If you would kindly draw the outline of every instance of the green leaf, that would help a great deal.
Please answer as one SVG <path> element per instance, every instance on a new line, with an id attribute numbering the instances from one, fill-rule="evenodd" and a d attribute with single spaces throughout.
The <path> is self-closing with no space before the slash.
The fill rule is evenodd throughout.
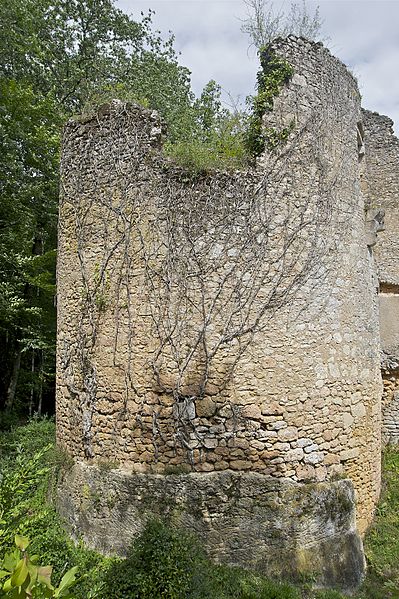
<path id="1" fill-rule="evenodd" d="M 6 592 L 10 591 L 13 587 L 12 582 L 10 577 L 8 580 L 6 580 L 3 586 L 3 590 Z"/>
<path id="2" fill-rule="evenodd" d="M 25 551 L 28 546 L 30 542 L 28 538 L 19 535 L 15 535 L 15 544 L 21 551 Z"/>
<path id="3" fill-rule="evenodd" d="M 33 589 L 37 580 L 38 576 L 38 567 L 35 566 L 29 563 L 28 564 L 28 568 L 30 579 L 30 580 L 29 584 L 26 589 L 27 594 Z"/>
<path id="4" fill-rule="evenodd" d="M 76 579 L 76 574 L 79 567 L 75 566 L 68 570 L 65 574 L 61 580 L 60 584 L 55 591 L 54 597 L 66 597 L 65 592 L 75 583 Z"/>
<path id="5" fill-rule="evenodd" d="M 13 586 L 20 587 L 25 581 L 28 575 L 28 570 L 27 566 L 26 561 L 25 559 L 21 559 L 17 565 L 14 572 L 11 577 L 11 582 Z"/>
<path id="6" fill-rule="evenodd" d="M 13 571 L 18 561 L 19 555 L 18 557 L 13 553 L 9 553 L 5 555 L 3 562 L 3 567 L 11 572 Z"/>

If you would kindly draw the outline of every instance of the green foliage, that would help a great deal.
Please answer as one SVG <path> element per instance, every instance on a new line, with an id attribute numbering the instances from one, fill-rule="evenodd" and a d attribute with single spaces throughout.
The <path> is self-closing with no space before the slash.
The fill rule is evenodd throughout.
<path id="1" fill-rule="evenodd" d="M 16 531 L 20 530 L 21 526 L 25 526 L 29 518 L 26 512 L 27 503 L 29 502 L 31 493 L 36 489 L 41 482 L 43 476 L 49 473 L 49 468 L 41 467 L 44 456 L 52 446 L 48 446 L 35 453 L 32 457 L 28 458 L 22 453 L 17 454 L 14 467 L 6 469 L 2 472 L 0 483 L 0 546 L 8 546 Z"/>
<path id="2" fill-rule="evenodd" d="M 196 174 L 209 172 L 216 169 L 221 170 L 227 170 L 243 168 L 249 163 L 249 157 L 244 144 L 244 136 L 247 120 L 247 116 L 244 112 L 237 109 L 231 112 L 222 106 L 221 97 L 221 87 L 214 81 L 210 81 L 205 87 L 200 97 L 190 107 L 176 135 L 170 137 L 164 148 L 165 154 L 171 158 L 187 171 Z"/>
<path id="3" fill-rule="evenodd" d="M 30 543 L 28 538 L 16 535 L 15 540 L 16 550 L 6 554 L 1 564 L 0 577 L 2 586 L 0 597 L 16 599 L 34 599 L 58 598 L 73 599 L 69 591 L 76 581 L 76 577 L 77 567 L 73 567 L 64 574 L 57 588 L 54 587 L 51 580 L 52 570 L 52 566 L 41 566 L 37 564 L 38 556 L 29 556 L 26 550 Z"/>
<path id="4" fill-rule="evenodd" d="M 209 597 L 218 597 L 218 599 L 301 599 L 301 593 L 299 589 L 287 583 L 269 580 L 242 569 L 223 566 L 217 566 L 208 562 L 208 568 L 203 570 L 200 584 L 196 592 L 192 595 L 193 599 L 206 599 Z"/>
<path id="5" fill-rule="evenodd" d="M 0 551 L 11 546 L 15 534 L 25 532 L 28 526 L 37 519 L 45 517 L 47 510 L 45 499 L 48 491 L 48 485 L 53 459 L 51 455 L 52 451 L 54 435 L 54 423 L 46 420 L 42 422 L 32 422 L 25 427 L 19 427 L 11 432 L 2 434 L 0 442 Z"/>
<path id="6" fill-rule="evenodd" d="M 190 141 L 181 141 L 173 144 L 169 143 L 165 144 L 165 151 L 166 155 L 173 159 L 175 163 L 190 173 L 194 174 L 208 173 L 215 170 L 224 170 L 239 169 L 247 165 L 249 160 L 244 148 L 241 140 L 237 137 L 231 136 L 230 139 L 225 140 L 215 134 L 214 140 L 211 139 L 206 143 L 193 139 Z"/>
<path id="7" fill-rule="evenodd" d="M 174 530 L 160 521 L 153 520 L 149 522 L 141 535 L 133 546 L 127 559 L 116 563 L 112 564 L 108 572 L 105 596 L 109 599 L 124 597 L 143 599 L 151 599 L 155 597 L 161 597 L 165 599 L 179 599 L 188 596 L 192 582 L 193 576 L 204 558 L 193 540 L 181 531 Z"/>
<path id="8" fill-rule="evenodd" d="M 54 296 L 55 290 L 55 250 L 57 213 L 59 128 L 60 120 L 53 98 L 35 90 L 30 83 L 0 77 L 0 293 L 0 337 L 4 350 L 4 358 L 0 367 L 0 408 L 2 403 L 7 405 L 6 392 L 16 358 L 24 364 L 25 356 L 34 351 L 41 353 L 41 387 L 45 385 L 54 372 L 55 320 Z M 29 381 L 31 387 L 38 382 L 32 375 Z M 30 355 L 27 361 L 31 367 Z M 5 381 L 5 389 L 1 384 Z"/>
<path id="9" fill-rule="evenodd" d="M 263 128 L 263 137 L 265 144 L 268 149 L 272 151 L 285 144 L 293 128 L 293 122 L 290 127 L 286 127 L 279 130 L 275 128 Z"/>
<path id="10" fill-rule="evenodd" d="M 269 48 L 262 48 L 259 52 L 261 68 L 257 76 L 257 94 L 252 99 L 252 113 L 250 117 L 249 124 L 245 137 L 245 144 L 248 150 L 252 155 L 257 156 L 261 154 L 267 146 L 272 151 L 278 146 L 285 142 L 292 128 L 285 128 L 281 132 L 271 128 L 264 130 L 262 126 L 262 118 L 265 113 L 273 110 L 274 99 L 280 92 L 284 84 L 286 84 L 293 75 L 293 70 L 291 66 L 288 62 L 277 56 Z"/>
<path id="11" fill-rule="evenodd" d="M 52 564 L 52 579 L 58 584 L 69 569 L 76 566 L 82 575 L 74 592 L 76 599 L 97 598 L 97 587 L 102 584 L 102 573 L 108 560 L 79 544 L 73 544 L 65 533 L 62 523 L 52 504 L 54 489 L 60 467 L 65 467 L 66 457 L 54 448 L 55 425 L 53 421 L 48 419 L 34 419 L 26 425 L 17 427 L 0 436 L 0 504 L 3 514 L 0 527 L 3 531 L 0 537 L 0 554 L 12 550 L 14 534 L 22 535 L 32 539 L 30 544 L 31 552 L 40 556 L 41 562 Z"/>
<path id="12" fill-rule="evenodd" d="M 359 599 L 370 597 L 377 599 L 399 598 L 399 564 L 398 560 L 399 550 L 399 527 L 398 523 L 399 503 L 399 453 L 397 448 L 388 446 L 384 452 L 383 459 L 384 485 L 374 522 L 366 536 L 365 543 L 365 548 L 368 565 L 368 574 L 364 586 L 359 594 Z"/>

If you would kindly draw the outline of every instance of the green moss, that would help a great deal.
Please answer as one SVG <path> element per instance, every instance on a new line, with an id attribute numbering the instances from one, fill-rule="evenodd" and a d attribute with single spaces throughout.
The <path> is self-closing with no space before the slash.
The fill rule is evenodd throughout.
<path id="1" fill-rule="evenodd" d="M 99 459 L 96 463 L 97 468 L 103 472 L 109 472 L 114 469 L 117 469 L 119 466 L 119 461 L 117 460 L 105 459 Z"/>
<path id="2" fill-rule="evenodd" d="M 182 463 L 180 464 L 174 465 L 170 465 L 166 466 L 164 473 L 166 475 L 181 475 L 186 474 L 192 471 L 192 467 L 190 464 Z"/>

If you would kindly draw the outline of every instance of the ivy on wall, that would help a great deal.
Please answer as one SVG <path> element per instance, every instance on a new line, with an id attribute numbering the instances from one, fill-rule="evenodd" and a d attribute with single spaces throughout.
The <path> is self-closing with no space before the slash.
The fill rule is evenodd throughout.
<path id="1" fill-rule="evenodd" d="M 264 128 L 262 125 L 262 119 L 265 113 L 273 111 L 274 98 L 278 96 L 282 88 L 290 79 L 294 72 L 292 67 L 287 61 L 282 58 L 277 56 L 268 46 L 260 49 L 259 53 L 261 68 L 257 75 L 257 93 L 252 100 L 252 114 L 249 120 L 249 125 L 246 135 L 245 143 L 249 153 L 255 156 L 259 156 L 266 148 L 273 150 L 286 141 L 291 130 L 291 127 L 286 127 L 280 130 L 273 128 Z"/>

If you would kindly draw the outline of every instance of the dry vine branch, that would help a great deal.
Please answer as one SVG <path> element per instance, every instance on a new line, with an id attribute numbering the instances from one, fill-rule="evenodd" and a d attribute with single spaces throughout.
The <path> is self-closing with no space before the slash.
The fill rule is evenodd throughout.
<path id="1" fill-rule="evenodd" d="M 255 334 L 264 329 L 277 310 L 294 302 L 305 283 L 315 285 L 327 275 L 331 250 L 324 241 L 324 231 L 331 226 L 344 226 L 337 215 L 333 220 L 333 207 L 340 204 L 336 195 L 337 181 L 347 157 L 344 144 L 332 170 L 329 157 L 320 149 L 321 125 L 318 115 L 313 115 L 290 135 L 287 145 L 268 157 L 263 168 L 245 173 L 218 173 L 187 181 L 180 170 L 165 166 L 153 152 L 145 128 L 137 130 L 138 113 L 116 105 L 117 121 L 111 107 L 108 116 L 95 122 L 96 133 L 79 151 L 86 171 L 67 175 L 68 186 L 64 190 L 64 200 L 74 212 L 80 271 L 84 292 L 81 302 L 80 336 L 74 347 L 65 348 L 70 393 L 77 398 L 83 426 L 83 443 L 87 457 L 92 457 L 92 420 L 97 411 L 97 377 L 94 355 L 103 313 L 112 308 L 114 315 L 113 365 L 123 371 L 125 390 L 124 401 L 118 419 L 127 418 L 129 397 L 139 398 L 139 383 L 132 366 L 136 358 L 135 337 L 140 316 L 139 303 L 146 307 L 152 346 L 148 348 L 157 388 L 171 395 L 180 407 L 175 412 L 177 441 L 188 450 L 190 406 L 195 399 L 201 398 L 212 388 L 220 391 L 229 383 L 241 358 L 250 347 Z M 127 330 L 125 362 L 116 361 L 120 333 Z M 158 436 L 162 437 L 155 412 L 152 428 L 156 454 Z M 152 179 L 140 179 L 143 164 L 150 164 Z M 88 197 L 85 190 L 91 187 L 94 181 L 99 195 Z M 307 174 L 298 166 L 304 162 L 314 167 Z M 81 374 L 72 370 L 77 361 Z M 96 263 L 91 254 L 94 242 Z M 103 232 L 99 238 L 99 219 Z"/>

